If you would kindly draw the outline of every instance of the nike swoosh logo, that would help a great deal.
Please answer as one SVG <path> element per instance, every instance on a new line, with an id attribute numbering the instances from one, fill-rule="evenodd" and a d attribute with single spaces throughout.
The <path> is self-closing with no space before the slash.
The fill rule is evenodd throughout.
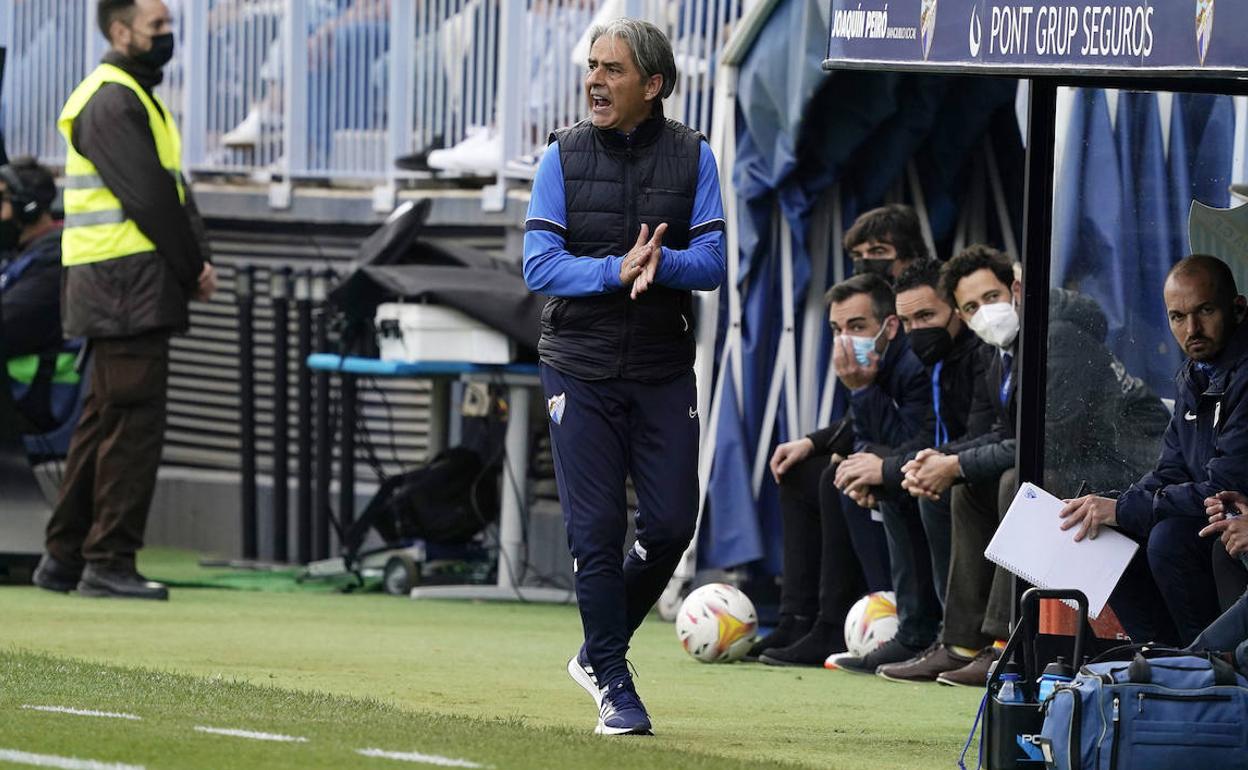
<path id="1" fill-rule="evenodd" d="M 689 411 L 689 415 L 690 419 L 693 419 L 697 417 L 697 410 L 690 406 Z"/>
<path id="2" fill-rule="evenodd" d="M 1197 415 L 1189 411 L 1184 414 L 1184 419 L 1188 421 L 1194 421 L 1197 419 Z"/>

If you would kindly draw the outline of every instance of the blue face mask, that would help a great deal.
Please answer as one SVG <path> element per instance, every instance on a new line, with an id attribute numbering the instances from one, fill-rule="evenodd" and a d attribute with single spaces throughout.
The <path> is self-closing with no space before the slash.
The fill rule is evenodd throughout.
<path id="1" fill-rule="evenodd" d="M 886 323 L 875 336 L 871 338 L 847 335 L 853 346 L 855 357 L 860 366 L 865 367 L 870 365 L 869 354 L 876 352 L 876 345 L 879 338 L 887 328 Z"/>

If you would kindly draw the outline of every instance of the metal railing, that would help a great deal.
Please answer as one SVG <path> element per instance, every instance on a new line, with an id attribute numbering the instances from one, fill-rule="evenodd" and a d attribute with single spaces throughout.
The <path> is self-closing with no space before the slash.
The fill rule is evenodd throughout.
<path id="1" fill-rule="evenodd" d="M 64 163 L 64 145 L 57 131 L 56 119 L 66 98 L 104 49 L 104 42 L 96 30 L 95 3 L 91 0 L 0 0 L 0 45 L 7 49 L 3 89 L 0 93 L 0 127 L 11 155 L 32 154 L 44 161 L 60 165 Z"/>
<path id="2" fill-rule="evenodd" d="M 261 179 L 316 179 L 389 185 L 422 171 L 398 171 L 394 159 L 468 143 L 476 146 L 463 173 L 485 177 L 527 177 L 550 129 L 578 121 L 585 111 L 582 83 L 590 22 L 630 13 L 650 19 L 670 33 L 682 78 L 666 104 L 667 114 L 709 134 L 715 61 L 741 13 L 743 0 L 171 0 L 177 27 L 177 51 L 159 91 L 181 123 L 185 166 L 200 173 L 249 174 Z M 0 44 L 8 48 L 8 64 L 0 97 L 0 123 L 11 154 L 31 154 L 52 165 L 61 165 L 65 150 L 54 121 L 68 93 L 101 56 L 106 46 L 95 24 L 95 0 L 0 0 Z"/>

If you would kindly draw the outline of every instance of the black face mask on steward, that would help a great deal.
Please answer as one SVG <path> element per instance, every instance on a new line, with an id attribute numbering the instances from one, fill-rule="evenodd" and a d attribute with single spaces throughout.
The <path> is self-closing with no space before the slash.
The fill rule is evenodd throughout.
<path id="1" fill-rule="evenodd" d="M 953 348 L 953 338 L 945 327 L 929 327 L 910 331 L 909 337 L 912 350 L 922 363 L 926 366 L 932 366 L 943 359 Z"/>
<path id="2" fill-rule="evenodd" d="M 151 36 L 151 49 L 131 55 L 136 62 L 156 69 L 160 69 L 171 60 L 174 52 L 175 41 L 173 33 L 166 33 Z"/>

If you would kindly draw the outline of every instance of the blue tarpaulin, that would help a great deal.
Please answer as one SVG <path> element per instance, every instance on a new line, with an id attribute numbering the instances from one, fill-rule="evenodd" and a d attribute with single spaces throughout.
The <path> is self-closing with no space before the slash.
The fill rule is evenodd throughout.
<path id="1" fill-rule="evenodd" d="M 1229 205 L 1235 111 L 1230 96 L 1178 94 L 1171 101 L 1169 147 L 1163 134 L 1158 94 L 1124 91 L 1117 96 L 1116 125 L 1111 125 L 1107 96 L 1102 89 L 1078 89 L 1074 95 L 1055 201 L 1052 282 L 1095 298 L 1110 322 L 1106 343 L 1131 373 L 1143 379 L 1162 397 L 1174 398 L 1173 379 L 1182 358 L 1170 332 L 1161 293 L 1166 272 L 1188 252 L 1186 233 L 1189 207 L 1194 199 L 1223 209 Z"/>

